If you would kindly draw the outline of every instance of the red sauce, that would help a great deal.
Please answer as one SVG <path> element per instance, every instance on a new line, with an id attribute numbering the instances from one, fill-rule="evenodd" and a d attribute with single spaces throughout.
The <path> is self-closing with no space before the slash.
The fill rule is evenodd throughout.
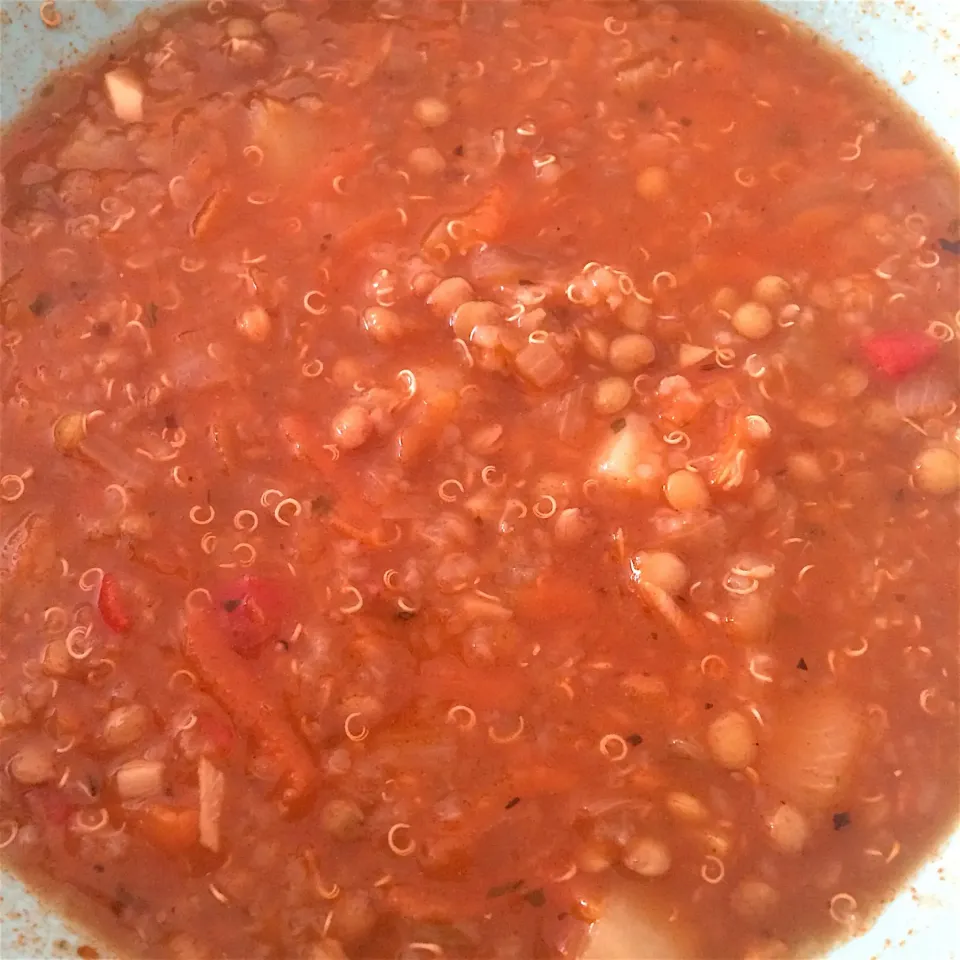
<path id="1" fill-rule="evenodd" d="M 747 4 L 470 3 L 214 3 L 144 20 L 127 48 L 54 80 L 53 111 L 40 102 L 4 140 L 0 784 L 0 845 L 12 866 L 103 911 L 139 955 L 156 957 L 509 958 L 603 955 L 614 941 L 678 956 L 803 957 L 862 927 L 950 826 L 957 810 L 957 335 L 957 174 L 899 107 L 799 29 Z"/>

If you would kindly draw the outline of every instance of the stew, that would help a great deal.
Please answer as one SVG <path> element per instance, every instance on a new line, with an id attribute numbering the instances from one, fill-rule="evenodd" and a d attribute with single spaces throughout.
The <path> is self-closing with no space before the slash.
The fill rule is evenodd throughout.
<path id="1" fill-rule="evenodd" d="M 53 893 L 72 891 L 102 933 L 141 957 L 333 960 L 613 956 L 802 957 L 861 930 L 954 824 L 958 805 L 958 561 L 960 262 L 957 171 L 895 101 L 806 32 L 755 4 L 398 1 L 210 3 L 142 15 L 131 38 L 52 81 L 3 141 L 0 836 L 4 862 Z"/>

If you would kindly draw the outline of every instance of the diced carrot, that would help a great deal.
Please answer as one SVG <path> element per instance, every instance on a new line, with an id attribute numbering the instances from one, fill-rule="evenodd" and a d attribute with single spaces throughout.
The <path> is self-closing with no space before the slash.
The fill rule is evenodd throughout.
<path id="1" fill-rule="evenodd" d="M 281 777 L 283 790 L 280 807 L 286 812 L 297 811 L 310 798 L 316 785 L 317 771 L 310 755 L 285 718 L 277 702 L 245 663 L 232 649 L 229 640 L 208 610 L 197 610 L 188 615 L 182 645 L 184 656 L 195 668 L 206 686 L 219 701 L 236 725 L 257 740 L 265 756 L 272 759 Z"/>
<path id="2" fill-rule="evenodd" d="M 213 595 L 217 608 L 221 627 L 229 638 L 234 651 L 243 656 L 251 656 L 257 653 L 269 642 L 278 638 L 285 610 L 288 606 L 281 584 L 276 580 L 261 576 L 244 575 L 233 579 L 216 590 Z"/>
<path id="3" fill-rule="evenodd" d="M 153 803 L 133 813 L 129 819 L 137 832 L 153 845 L 170 854 L 183 853 L 196 846 L 199 838 L 198 817 L 198 810 L 159 803 Z"/>

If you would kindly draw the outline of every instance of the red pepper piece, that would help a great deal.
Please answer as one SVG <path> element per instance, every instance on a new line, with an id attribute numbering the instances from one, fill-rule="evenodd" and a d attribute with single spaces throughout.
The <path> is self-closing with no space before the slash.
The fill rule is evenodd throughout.
<path id="1" fill-rule="evenodd" d="M 937 354 L 939 347 L 938 341 L 924 333 L 912 331 L 891 331 L 870 336 L 863 341 L 863 348 L 867 358 L 874 367 L 890 377 L 899 378 L 918 369 L 931 361 Z"/>
<path id="2" fill-rule="evenodd" d="M 98 609 L 106 625 L 113 631 L 120 634 L 127 634 L 133 628 L 133 620 L 127 609 L 124 596 L 116 577 L 111 574 L 104 574 L 101 583 L 98 598 Z"/>

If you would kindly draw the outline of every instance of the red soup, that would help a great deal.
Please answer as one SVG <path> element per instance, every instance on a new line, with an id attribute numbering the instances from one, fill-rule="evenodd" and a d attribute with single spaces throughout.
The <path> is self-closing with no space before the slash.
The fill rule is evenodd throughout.
<path id="1" fill-rule="evenodd" d="M 958 173 L 893 101 L 809 36 L 753 4 L 428 1 L 209 3 L 141 20 L 127 46 L 60 77 L 3 141 L 1 848 L 12 868 L 72 902 L 129 955 L 185 958 L 371 958 L 802 957 L 862 928 L 950 827 L 958 804 Z"/>

